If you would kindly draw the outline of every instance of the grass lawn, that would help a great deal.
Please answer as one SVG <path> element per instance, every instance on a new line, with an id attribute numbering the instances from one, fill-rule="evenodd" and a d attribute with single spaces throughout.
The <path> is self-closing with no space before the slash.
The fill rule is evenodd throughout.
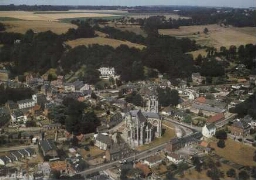
<path id="1" fill-rule="evenodd" d="M 246 145 L 243 144 L 239 142 L 237 142 L 231 139 L 228 139 L 225 141 L 226 147 L 222 149 L 222 148 L 217 147 L 217 141 L 210 144 L 212 148 L 216 149 L 215 150 L 215 153 L 220 156 L 225 158 L 226 159 L 241 165 L 248 166 L 255 166 L 256 164 L 253 160 L 253 156 L 256 149 L 256 148 Z"/>
<path id="2" fill-rule="evenodd" d="M 89 146 L 90 151 L 87 151 L 83 149 L 80 149 L 80 152 L 83 158 L 85 159 L 89 158 L 87 156 L 89 153 L 91 157 L 94 157 L 99 155 L 105 152 L 105 151 L 100 149 L 97 147 L 93 146 Z"/>
<path id="3" fill-rule="evenodd" d="M 126 45 L 130 47 L 134 47 L 140 49 L 146 48 L 144 47 L 146 46 L 138 44 L 127 41 L 123 41 L 109 38 L 101 37 L 95 37 L 93 38 L 81 38 L 74 40 L 68 41 L 65 43 L 69 45 L 73 48 L 77 46 L 83 45 L 88 46 L 94 44 L 104 45 L 108 45 L 113 47 L 116 48 L 122 44 Z"/>
<path id="4" fill-rule="evenodd" d="M 157 138 L 152 142 L 149 144 L 144 145 L 137 148 L 138 151 L 142 151 L 150 149 L 157 146 L 165 143 L 169 141 L 173 138 L 176 137 L 175 129 L 171 123 L 167 122 L 163 122 L 162 130 L 164 133 L 162 137 L 161 138 Z"/>
<path id="5" fill-rule="evenodd" d="M 75 28 L 78 26 L 68 23 L 64 23 L 53 21 L 43 21 L 17 20 L 4 20 L 6 21 L 2 21 L 2 22 L 6 27 L 6 31 L 9 32 L 23 33 L 24 34 L 27 30 L 31 29 L 35 32 L 42 32 L 50 30 L 55 33 L 60 34 L 65 33 L 67 32 L 69 28 Z M 1 17 L 0 20 L 1 21 Z"/>
<path id="6" fill-rule="evenodd" d="M 207 55 L 206 49 L 201 49 L 187 53 L 190 54 L 193 56 L 194 59 L 196 59 L 200 53 L 203 57 L 206 57 Z"/>
<path id="7" fill-rule="evenodd" d="M 208 180 L 212 179 L 210 178 L 206 175 L 206 172 L 208 171 L 204 170 L 200 172 L 198 172 L 194 169 L 190 169 L 184 172 L 184 177 L 181 178 L 179 174 L 178 176 L 178 174 L 174 177 L 178 179 L 183 179 L 183 180 L 187 179 L 200 180 Z"/>
<path id="8" fill-rule="evenodd" d="M 203 46 L 212 46 L 218 49 L 222 46 L 228 47 L 228 48 L 232 45 L 238 46 L 242 44 L 247 44 L 251 43 L 254 44 L 256 40 L 256 28 L 242 28 L 226 27 L 222 27 L 216 24 L 215 25 L 211 25 L 191 26 L 183 26 L 178 29 L 160 29 L 159 32 L 161 34 L 173 36 L 180 38 L 187 37 L 191 39 L 196 41 L 199 44 Z M 204 34 L 203 32 L 206 27 L 208 28 L 209 32 L 208 34 Z"/>

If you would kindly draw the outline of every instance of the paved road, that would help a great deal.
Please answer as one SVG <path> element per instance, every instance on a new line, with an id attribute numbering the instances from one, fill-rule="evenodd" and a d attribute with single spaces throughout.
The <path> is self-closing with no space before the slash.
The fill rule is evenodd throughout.
<path id="1" fill-rule="evenodd" d="M 135 159 L 137 160 L 146 158 L 146 157 L 154 155 L 157 151 L 161 150 L 165 147 L 167 143 L 165 143 L 163 144 L 153 148 L 152 149 L 137 153 L 136 155 L 131 156 L 127 158 L 124 158 L 128 161 L 133 161 Z M 84 176 L 88 174 L 90 174 L 96 172 L 102 171 L 111 167 L 119 164 L 119 159 L 118 161 L 114 161 L 109 163 L 104 164 L 95 166 L 85 170 L 85 171 L 80 172 L 77 174 L 80 174 Z"/>
<path id="2" fill-rule="evenodd" d="M 183 123 L 177 122 L 177 121 L 167 117 L 165 117 L 164 120 L 168 121 L 180 126 L 193 130 L 193 132 L 197 132 L 195 131 L 201 132 L 202 131 L 202 127 L 192 126 L 194 125 L 189 125 L 185 123 Z"/>

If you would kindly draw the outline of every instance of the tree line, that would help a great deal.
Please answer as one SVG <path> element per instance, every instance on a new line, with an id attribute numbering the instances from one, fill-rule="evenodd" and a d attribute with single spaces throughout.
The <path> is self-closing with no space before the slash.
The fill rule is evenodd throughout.
<path id="1" fill-rule="evenodd" d="M 1 105 L 5 104 L 8 100 L 16 102 L 20 100 L 29 99 L 31 99 L 32 95 L 33 94 L 34 94 L 33 90 L 32 90 L 29 88 L 16 88 L 4 87 L 4 86 L 2 83 L 0 86 L 0 103 Z"/>

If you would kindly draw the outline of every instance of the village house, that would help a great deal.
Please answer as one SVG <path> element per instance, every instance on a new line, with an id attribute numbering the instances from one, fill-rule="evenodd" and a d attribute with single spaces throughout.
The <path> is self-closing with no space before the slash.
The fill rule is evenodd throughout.
<path id="1" fill-rule="evenodd" d="M 230 131 L 232 135 L 239 136 L 243 136 L 241 137 L 247 136 L 250 132 L 251 126 L 246 122 L 242 119 L 240 120 L 241 119 L 237 119 L 232 125 L 227 128 L 230 130 Z"/>
<path id="2" fill-rule="evenodd" d="M 95 146 L 103 150 L 107 150 L 107 149 L 112 143 L 112 141 L 110 137 L 106 135 L 104 135 L 101 133 L 100 133 L 96 135 L 95 142 Z"/>
<path id="3" fill-rule="evenodd" d="M 26 123 L 27 119 L 27 116 L 20 110 L 14 110 L 12 114 L 11 115 L 11 121 L 13 124 L 16 123 L 20 123 L 21 122 Z"/>
<path id="4" fill-rule="evenodd" d="M 175 164 L 178 164 L 182 162 L 183 160 L 180 155 L 172 152 L 169 153 L 168 152 L 166 156 L 169 161 Z"/>
<path id="5" fill-rule="evenodd" d="M 146 164 L 151 168 L 155 166 L 157 166 L 162 162 L 163 158 L 159 155 L 155 155 L 151 156 L 147 158 L 144 160 L 144 164 Z"/>
<path id="6" fill-rule="evenodd" d="M 142 171 L 143 173 L 144 178 L 145 178 L 151 175 L 152 173 L 151 169 L 148 167 L 149 166 L 140 162 L 138 162 L 137 164 L 136 162 L 135 168 L 136 168 Z"/>
<path id="7" fill-rule="evenodd" d="M 173 152 L 178 150 L 184 147 L 188 146 L 192 144 L 197 144 L 202 137 L 202 133 L 200 132 L 196 132 L 198 133 L 194 133 L 193 135 L 180 138 L 175 138 L 171 139 L 169 143 L 168 142 L 165 148 L 165 151 L 168 152 Z"/>
<path id="8" fill-rule="evenodd" d="M 72 83 L 63 83 L 64 92 L 66 93 L 71 92 L 75 92 L 75 85 Z"/>
<path id="9" fill-rule="evenodd" d="M 210 116 L 212 116 L 218 113 L 224 113 L 226 110 L 226 104 L 222 102 L 216 101 L 218 100 L 214 100 L 206 99 L 206 98 L 202 96 L 193 101 L 192 106 L 191 105 L 190 111 L 197 114 L 200 112 L 201 112 L 205 115 Z"/>
<path id="10" fill-rule="evenodd" d="M 196 84 L 202 84 L 203 82 L 203 80 L 204 82 L 206 78 L 200 75 L 200 73 L 192 73 L 192 82 Z"/>
<path id="11" fill-rule="evenodd" d="M 215 135 L 216 131 L 216 126 L 213 124 L 209 124 L 207 125 L 206 123 L 202 129 L 202 133 L 204 137 L 209 138 L 213 137 Z"/>
<path id="12" fill-rule="evenodd" d="M 12 160 L 7 156 L 3 156 L 5 155 L 1 156 L 0 157 L 0 165 L 5 165 L 12 162 Z"/>
<path id="13" fill-rule="evenodd" d="M 66 162 L 64 161 L 52 161 L 54 162 L 49 162 L 51 170 L 52 171 L 59 171 L 61 174 L 69 172 L 68 171 L 68 166 Z"/>
<path id="14" fill-rule="evenodd" d="M 210 117 L 207 119 L 207 123 L 214 123 L 215 124 L 220 122 L 224 120 L 225 120 L 225 116 L 224 113 L 219 113 L 215 115 Z"/>
<path id="15" fill-rule="evenodd" d="M 107 149 L 105 155 L 106 153 L 106 160 L 111 161 L 119 160 L 130 156 L 130 155 L 134 153 L 128 146 L 128 145 L 124 143 L 120 144 L 115 144 L 117 143 L 113 144 L 108 148 Z"/>
<path id="16" fill-rule="evenodd" d="M 44 157 L 55 158 L 58 156 L 57 149 L 56 145 L 54 144 L 53 140 L 47 139 L 45 140 L 43 140 L 39 141 L 39 147 L 42 152 L 42 154 Z"/>
<path id="17" fill-rule="evenodd" d="M 38 171 L 39 169 L 38 173 L 42 173 L 44 175 L 42 176 L 49 177 L 51 171 L 50 164 L 47 162 L 42 162 L 44 163 L 39 163 L 38 166 Z"/>

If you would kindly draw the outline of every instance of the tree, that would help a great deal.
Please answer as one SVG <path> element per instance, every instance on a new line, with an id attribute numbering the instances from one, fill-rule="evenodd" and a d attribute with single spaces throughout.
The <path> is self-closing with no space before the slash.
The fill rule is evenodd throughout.
<path id="1" fill-rule="evenodd" d="M 223 130 L 218 130 L 220 131 L 216 131 L 215 135 L 217 139 L 218 139 L 221 140 L 219 139 L 226 140 L 227 138 L 227 133 Z"/>
<path id="2" fill-rule="evenodd" d="M 232 168 L 230 169 L 226 172 L 226 175 L 229 177 L 235 178 L 236 176 L 236 171 Z"/>
<path id="3" fill-rule="evenodd" d="M 192 162 L 195 167 L 196 171 L 201 172 L 202 168 L 202 164 L 199 158 L 200 157 L 195 156 L 192 158 Z"/>
<path id="4" fill-rule="evenodd" d="M 239 178 L 239 180 L 248 180 L 250 177 L 246 171 L 243 171 L 239 172 L 238 176 Z"/>
<path id="5" fill-rule="evenodd" d="M 5 27 L 3 23 L 0 23 L 0 31 L 4 31 L 5 29 Z"/>
<path id="6" fill-rule="evenodd" d="M 96 100 L 97 99 L 97 95 L 93 92 L 91 94 L 91 98 Z"/>
<path id="7" fill-rule="evenodd" d="M 52 172 L 51 170 L 50 179 L 53 180 L 60 179 L 60 174 L 61 176 L 60 171 L 54 170 Z"/>
<path id="8" fill-rule="evenodd" d="M 36 127 L 37 126 L 35 121 L 31 120 L 30 121 L 26 121 L 26 127 Z"/>
<path id="9" fill-rule="evenodd" d="M 222 139 L 220 139 L 217 144 L 218 147 L 220 148 L 224 148 L 225 146 L 225 141 Z"/>
<path id="10" fill-rule="evenodd" d="M 170 105 L 175 106 L 177 106 L 179 102 L 180 98 L 177 90 L 173 89 L 172 90 L 169 88 L 164 89 L 158 88 L 157 91 L 158 92 L 158 96 L 159 104 L 166 107 Z"/>
<path id="11" fill-rule="evenodd" d="M 208 34 L 209 31 L 208 28 L 204 28 L 204 33 L 207 34 Z"/>

